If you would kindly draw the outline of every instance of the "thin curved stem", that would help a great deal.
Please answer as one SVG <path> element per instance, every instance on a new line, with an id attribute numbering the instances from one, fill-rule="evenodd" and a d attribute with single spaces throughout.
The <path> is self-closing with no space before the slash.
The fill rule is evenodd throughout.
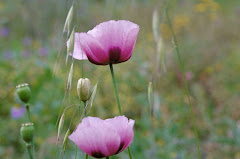
<path id="1" fill-rule="evenodd" d="M 175 43 L 175 48 L 177 55 L 180 67 L 181 72 L 183 77 L 185 88 L 185 89 L 188 99 L 190 110 L 192 120 L 194 128 L 195 135 L 198 151 L 198 153 L 199 159 L 201 159 L 201 154 L 199 145 L 197 129 L 196 127 L 194 114 L 193 111 L 193 107 L 191 102 L 189 90 L 185 75 L 184 67 L 184 63 L 182 61 L 179 49 L 178 44 L 175 33 L 172 26 L 168 13 L 168 9 L 166 7 L 166 16 L 169 27 L 173 37 L 174 45 Z"/>
<path id="2" fill-rule="evenodd" d="M 118 106 L 119 114 L 122 115 L 122 110 L 121 109 L 119 97 L 116 83 L 114 72 L 112 63 L 110 63 L 110 67 L 112 79 L 114 87 L 116 97 Z"/>

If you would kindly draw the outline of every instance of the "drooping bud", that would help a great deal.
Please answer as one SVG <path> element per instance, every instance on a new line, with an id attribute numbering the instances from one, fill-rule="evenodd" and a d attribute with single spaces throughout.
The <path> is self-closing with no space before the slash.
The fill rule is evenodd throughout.
<path id="1" fill-rule="evenodd" d="M 28 103 L 29 100 L 31 96 L 31 91 L 28 84 L 26 83 L 22 84 L 21 84 L 17 86 L 16 87 L 16 91 L 18 96 L 22 102 L 27 103 Z"/>
<path id="2" fill-rule="evenodd" d="M 81 100 L 85 102 L 86 101 L 90 98 L 92 89 L 91 88 L 91 83 L 89 79 L 88 78 L 82 79 L 84 78 L 80 78 L 78 81 L 77 87 L 77 91 L 78 95 L 79 96 Z"/>
<path id="3" fill-rule="evenodd" d="M 68 137 L 70 134 L 70 130 L 68 129 L 64 137 L 63 144 L 63 149 L 65 150 L 67 145 Z"/>
<path id="4" fill-rule="evenodd" d="M 63 113 L 60 119 L 58 127 L 58 133 L 57 140 L 59 140 L 60 134 L 64 124 L 64 120 L 65 114 Z"/>
<path id="5" fill-rule="evenodd" d="M 75 36 L 75 29 L 73 29 L 73 30 L 68 41 L 67 54 L 66 59 L 66 63 L 67 65 L 68 58 L 70 54 L 73 55 L 74 46 Z"/>
<path id="6" fill-rule="evenodd" d="M 69 34 L 71 25 L 73 17 L 73 7 L 72 5 L 68 13 L 67 17 L 65 21 L 63 32 L 64 34 L 66 31 L 68 36 Z"/>
<path id="7" fill-rule="evenodd" d="M 152 20 L 152 24 L 154 39 L 156 43 L 157 43 L 157 42 L 159 38 L 159 20 L 158 13 L 157 9 L 154 9 Z"/>
<path id="8" fill-rule="evenodd" d="M 71 90 L 72 86 L 71 88 L 72 85 L 73 73 L 73 62 L 72 62 L 69 73 L 67 85 L 67 89 Z"/>
<path id="9" fill-rule="evenodd" d="M 25 142 L 30 143 L 32 141 L 34 134 L 34 124 L 32 123 L 26 123 L 22 124 L 20 131 L 21 135 L 21 136 Z"/>
<path id="10" fill-rule="evenodd" d="M 67 51 L 69 52 L 67 53 L 73 53 L 74 44 L 75 36 L 75 31 L 74 28 L 70 36 L 69 41 L 69 46 Z"/>

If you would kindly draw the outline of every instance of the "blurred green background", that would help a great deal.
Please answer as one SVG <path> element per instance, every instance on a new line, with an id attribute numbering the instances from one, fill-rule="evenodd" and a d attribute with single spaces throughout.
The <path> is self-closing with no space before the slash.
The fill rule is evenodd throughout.
<path id="1" fill-rule="evenodd" d="M 32 90 L 31 107 L 32 118 L 35 125 L 35 140 L 36 152 L 39 159 L 50 159 L 58 157 L 61 147 L 56 151 L 56 139 L 57 133 L 56 122 L 62 106 L 79 103 L 76 90 L 77 80 L 84 75 L 90 79 L 94 85 L 99 80 L 96 99 L 89 115 L 104 118 L 118 116 L 118 110 L 108 66 L 97 66 L 85 61 L 74 61 L 74 74 L 71 93 L 66 95 L 66 100 L 62 103 L 64 96 L 70 65 L 65 64 L 66 49 L 65 44 L 66 38 L 62 36 L 63 25 L 72 1 L 66 0 L 0 0 L 0 7 L 0 105 L 0 158 L 7 159 L 24 159 L 28 157 L 24 142 L 21 138 L 19 132 L 21 124 L 27 121 L 26 115 L 15 119 L 11 114 L 12 109 L 24 106 L 15 95 L 15 86 L 21 83 L 28 82 Z M 76 0 L 74 18 L 75 30 L 79 32 L 85 32 L 102 22 L 110 20 L 126 19 L 138 24 L 140 28 L 138 39 L 131 59 L 124 63 L 114 65 L 120 98 L 124 113 L 127 117 L 135 119 L 135 136 L 131 148 L 133 155 L 135 159 L 145 158 L 158 159 L 197 159 L 197 150 L 187 97 L 184 89 L 183 80 L 172 40 L 172 35 L 166 22 L 163 1 L 157 0 Z M 240 23 L 239 19 L 240 13 L 240 0 L 226 0 L 171 0 L 169 4 L 169 14 L 175 30 L 184 64 L 192 102 L 199 137 L 202 159 L 240 159 L 240 60 Z M 164 49 L 159 57 L 165 57 L 157 64 L 153 61 L 159 56 L 155 49 L 152 27 L 152 17 L 154 9 L 158 10 L 158 18 L 160 23 L 158 29 L 162 38 Z M 149 82 L 154 80 L 154 118 L 150 120 L 147 88 Z M 74 158 L 75 146 L 70 140 L 64 158 Z M 62 132 L 65 132 L 70 122 L 74 109 L 70 109 L 65 117 L 66 121 Z M 127 150 L 113 158 L 128 159 Z M 79 117 L 73 117 L 73 130 L 76 125 Z"/>

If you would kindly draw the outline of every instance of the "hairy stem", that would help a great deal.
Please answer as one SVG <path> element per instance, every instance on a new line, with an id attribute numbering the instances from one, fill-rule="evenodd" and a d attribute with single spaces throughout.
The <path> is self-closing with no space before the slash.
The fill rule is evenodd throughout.
<path id="1" fill-rule="evenodd" d="M 174 45 L 175 43 L 175 48 L 177 55 L 180 67 L 181 72 L 183 77 L 185 88 L 186 93 L 188 98 L 189 106 L 192 120 L 194 128 L 195 135 L 198 151 L 198 155 L 199 159 L 201 159 L 201 154 L 199 146 L 198 135 L 196 126 L 195 121 L 195 119 L 193 111 L 193 107 L 191 102 L 189 90 L 185 75 L 184 67 L 184 63 L 182 61 L 179 49 L 178 44 L 175 33 L 172 26 L 168 13 L 168 9 L 166 7 L 166 16 L 169 27 L 173 37 Z"/>

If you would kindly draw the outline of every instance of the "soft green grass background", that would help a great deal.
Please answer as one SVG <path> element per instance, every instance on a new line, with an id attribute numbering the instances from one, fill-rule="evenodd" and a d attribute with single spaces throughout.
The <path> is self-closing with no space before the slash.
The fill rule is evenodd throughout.
<path id="1" fill-rule="evenodd" d="M 76 0 L 77 9 L 75 13 L 74 22 L 77 31 L 87 31 L 103 21 L 125 19 L 135 22 L 141 27 L 132 58 L 128 61 L 118 65 L 114 65 L 123 113 L 128 117 L 136 120 L 134 141 L 131 146 L 132 152 L 135 159 L 145 158 L 158 159 L 197 159 L 197 149 L 186 95 L 177 59 L 172 42 L 171 35 L 165 19 L 162 2 L 157 0 L 91 0 L 87 1 L 81 0 Z M 72 2 L 67 0 L 18 0 L 14 1 L 2 0 L 0 4 L 0 29 L 9 28 L 9 37 L 0 36 L 0 80 L 1 84 L 0 95 L 0 158 L 8 159 L 15 158 L 29 158 L 24 143 L 21 139 L 19 131 L 21 123 L 26 122 L 28 118 L 24 117 L 16 120 L 11 118 L 11 107 L 23 105 L 15 98 L 15 86 L 20 83 L 26 82 L 30 84 L 32 90 L 31 107 L 32 117 L 36 127 L 35 140 L 38 158 L 45 159 L 55 158 L 55 145 L 57 130 L 55 126 L 65 91 L 66 83 L 70 65 L 65 66 L 65 39 L 60 40 L 65 19 Z M 199 137 L 201 153 L 204 159 L 240 159 L 240 83 L 240 33 L 239 29 L 240 1 L 236 0 L 227 1 L 221 0 L 198 0 L 192 1 L 180 0 L 169 2 L 170 8 L 169 12 L 177 37 L 186 72 L 192 73 L 192 78 L 188 81 Z M 118 116 L 117 105 L 108 66 L 96 66 L 86 61 L 79 61 L 75 60 L 73 86 L 70 97 L 66 99 L 64 106 L 78 103 L 76 88 L 77 81 L 82 75 L 82 66 L 84 70 L 84 76 L 89 78 L 94 85 L 99 79 L 99 84 L 96 99 L 89 115 L 104 118 Z M 167 70 L 165 74 L 160 64 L 158 74 L 152 70 L 157 67 L 153 61 L 155 54 L 155 48 L 152 30 L 152 15 L 154 8 L 158 8 L 160 24 L 159 29 L 163 38 L 165 50 L 165 61 Z M 147 89 L 148 83 L 156 75 L 158 80 L 154 89 L 158 94 L 155 99 L 154 120 L 150 122 L 149 115 L 149 106 L 147 98 Z M 64 158 L 74 158 L 75 145 L 70 141 Z M 67 112 L 64 130 L 65 132 L 74 110 Z M 24 37 L 30 37 L 32 41 L 29 47 L 23 44 Z M 113 158 L 128 158 L 126 150 Z M 41 55 L 38 50 L 42 48 L 47 48 L 47 55 Z M 77 115 L 73 121 L 73 130 L 78 121 Z M 53 68 L 57 61 L 57 72 L 53 74 Z M 29 57 L 24 56 L 23 51 L 30 51 Z M 59 59 L 57 60 L 57 50 L 61 50 Z M 150 123 L 156 128 L 152 134 Z"/>

